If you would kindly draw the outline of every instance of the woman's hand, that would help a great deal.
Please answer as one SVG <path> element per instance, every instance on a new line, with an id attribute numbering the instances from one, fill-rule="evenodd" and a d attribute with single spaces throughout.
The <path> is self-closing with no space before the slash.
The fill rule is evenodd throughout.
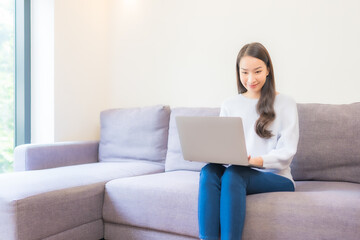
<path id="1" fill-rule="evenodd" d="M 249 154 L 248 159 L 249 164 L 258 166 L 263 167 L 263 161 L 262 157 L 258 157 L 252 158 Z"/>

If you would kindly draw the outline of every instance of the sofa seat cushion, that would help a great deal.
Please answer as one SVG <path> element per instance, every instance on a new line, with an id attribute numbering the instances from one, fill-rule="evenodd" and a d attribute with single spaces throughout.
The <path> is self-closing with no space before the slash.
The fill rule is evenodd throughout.
<path id="1" fill-rule="evenodd" d="M 191 171 L 175 171 L 158 174 L 154 174 L 147 177 L 140 176 L 135 178 L 118 179 L 108 182 L 105 187 L 105 194 L 103 212 L 103 217 L 105 222 L 116 223 L 165 231 L 191 236 L 197 233 L 197 212 L 198 180 L 199 172 Z"/>
<path id="2" fill-rule="evenodd" d="M 14 240 L 12 239 L 25 240 L 42 239 L 71 229 L 93 221 L 102 219 L 102 210 L 104 190 L 105 183 L 110 180 L 118 178 L 146 174 L 156 173 L 164 171 L 164 166 L 159 164 L 149 162 L 137 161 L 136 162 L 106 163 L 95 163 L 42 170 L 9 173 L 0 175 L 0 239 Z"/>
<path id="3" fill-rule="evenodd" d="M 247 196 L 247 214 L 244 232 L 244 239 L 351 239 L 357 239 L 360 234 L 360 224 L 358 220 L 360 216 L 360 184 L 336 182 L 312 182 L 297 182 L 297 192 L 279 192 L 251 195 Z M 198 200 L 198 188 L 199 172 L 189 171 L 175 171 L 145 176 L 113 180 L 106 184 L 103 217 L 105 222 L 138 227 L 180 234 L 194 237 L 198 236 L 197 208 Z"/>

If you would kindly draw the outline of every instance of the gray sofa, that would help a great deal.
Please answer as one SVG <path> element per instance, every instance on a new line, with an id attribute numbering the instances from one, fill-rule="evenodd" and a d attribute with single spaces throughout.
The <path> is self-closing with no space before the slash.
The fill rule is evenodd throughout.
<path id="1" fill-rule="evenodd" d="M 197 214 L 197 204 L 199 171 L 203 164 L 183 160 L 174 119 L 178 115 L 196 115 L 215 116 L 219 114 L 219 108 L 171 108 L 164 106 L 154 106 L 141 108 L 108 110 L 101 113 L 101 141 L 22 145 L 15 149 L 15 173 L 0 174 L 0 240 L 33 240 L 37 239 L 58 240 L 63 239 L 86 240 L 97 239 L 116 240 L 154 240 L 171 239 L 175 240 L 196 239 L 198 235 Z M 292 173 L 297 185 L 295 192 L 278 192 L 252 195 L 248 196 L 244 240 L 315 239 L 334 239 L 360 240 L 360 103 L 344 105 L 306 104 L 298 104 L 300 131 L 300 139 L 297 153 L 292 164 Z"/>

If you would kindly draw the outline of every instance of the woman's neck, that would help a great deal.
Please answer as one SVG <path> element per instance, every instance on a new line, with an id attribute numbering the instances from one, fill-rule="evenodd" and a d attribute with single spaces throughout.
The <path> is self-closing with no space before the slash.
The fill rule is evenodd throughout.
<path id="1" fill-rule="evenodd" d="M 259 99 L 261 95 L 261 93 L 254 93 L 246 92 L 242 94 L 244 97 L 252 99 Z"/>
<path id="2" fill-rule="evenodd" d="M 256 93 L 246 92 L 241 94 L 243 95 L 243 96 L 247 98 L 254 99 L 260 99 L 261 93 Z M 278 93 L 280 92 L 276 92 L 276 95 L 280 94 Z"/>

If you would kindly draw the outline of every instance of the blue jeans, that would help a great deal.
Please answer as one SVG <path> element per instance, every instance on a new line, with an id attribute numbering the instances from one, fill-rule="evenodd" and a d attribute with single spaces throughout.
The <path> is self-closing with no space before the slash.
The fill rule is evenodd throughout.
<path id="1" fill-rule="evenodd" d="M 218 240 L 221 232 L 221 240 L 241 240 L 244 225 L 246 208 L 246 195 L 269 192 L 284 191 L 295 191 L 292 181 L 284 177 L 268 172 L 261 172 L 251 168 L 247 167 L 233 165 L 226 168 L 223 165 L 210 163 L 203 167 L 200 174 L 199 193 L 198 218 L 199 224 L 199 238 L 209 240 Z"/>

